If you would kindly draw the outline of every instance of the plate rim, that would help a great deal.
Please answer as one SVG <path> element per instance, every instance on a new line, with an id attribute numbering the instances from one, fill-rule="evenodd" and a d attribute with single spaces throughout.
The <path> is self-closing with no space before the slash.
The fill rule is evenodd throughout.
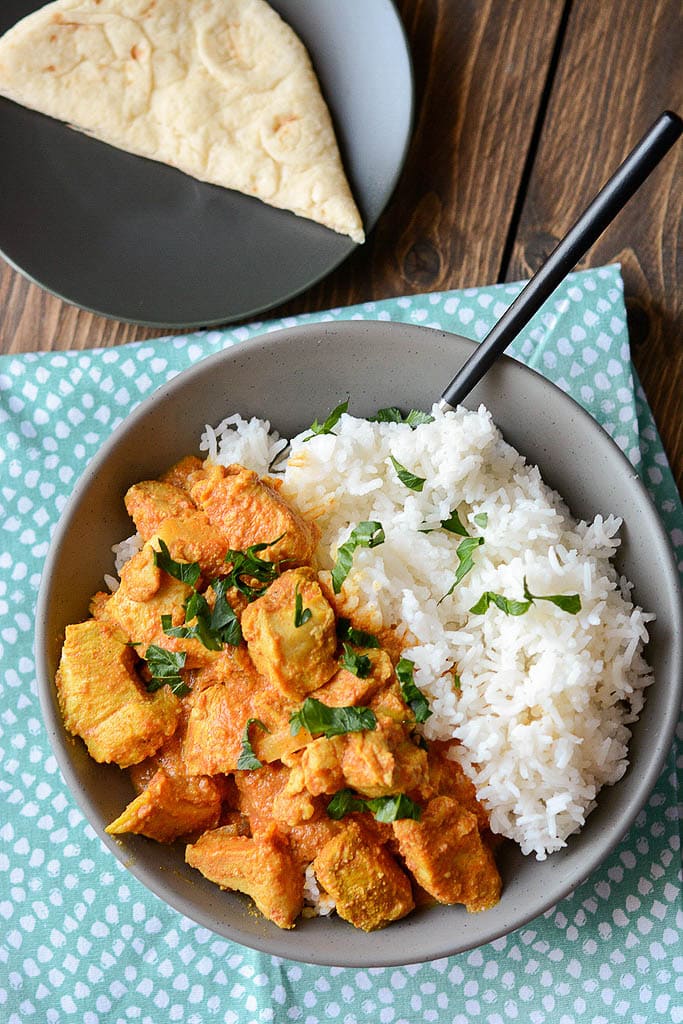
<path id="1" fill-rule="evenodd" d="M 366 239 L 364 243 L 355 243 L 346 236 L 340 236 L 343 242 L 345 238 L 349 246 L 303 285 L 297 285 L 272 300 L 257 304 L 236 314 L 230 313 L 220 316 L 190 320 L 150 319 L 108 312 L 97 305 L 77 301 L 56 288 L 42 281 L 30 270 L 23 267 L 7 253 L 0 238 L 0 256 L 11 268 L 29 282 L 61 301 L 77 309 L 113 322 L 160 330 L 179 330 L 191 331 L 231 324 L 239 324 L 254 318 L 301 295 L 333 273 L 363 245 L 368 245 L 369 237 L 391 200 L 404 169 L 414 133 L 416 100 L 414 61 L 406 28 L 395 0 L 379 0 L 393 15 L 403 46 L 408 82 L 406 131 L 393 174 L 387 179 L 382 206 L 378 214 L 364 223 Z M 202 185 L 211 185 L 174 168 L 169 168 Z M 36 117 L 50 117 L 29 108 L 23 108 Z M 154 164 L 160 162 L 134 154 L 128 154 Z M 11 104 L 11 100 L 0 97 L 0 101 Z M 109 145 L 101 140 L 92 140 L 104 145 Z M 226 190 L 240 194 L 237 190 Z M 59 119 L 49 118 L 53 122 Z M 345 175 L 347 170 L 344 160 Z"/>

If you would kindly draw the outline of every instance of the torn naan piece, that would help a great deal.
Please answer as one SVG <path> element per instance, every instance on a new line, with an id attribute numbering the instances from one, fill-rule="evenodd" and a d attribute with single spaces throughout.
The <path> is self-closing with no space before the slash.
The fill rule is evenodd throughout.
<path id="1" fill-rule="evenodd" d="M 0 96 L 68 123 L 95 138 L 132 153 L 171 165 L 200 180 L 233 189 L 315 221 L 358 242 L 364 241 L 363 225 L 344 172 L 330 116 L 305 47 L 293 31 L 264 0 L 56 0 L 21 20 L 0 39 Z"/>

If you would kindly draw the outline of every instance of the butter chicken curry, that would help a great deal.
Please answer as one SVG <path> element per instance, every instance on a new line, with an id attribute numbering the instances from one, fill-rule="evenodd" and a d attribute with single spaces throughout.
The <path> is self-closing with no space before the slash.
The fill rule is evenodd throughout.
<path id="1" fill-rule="evenodd" d="M 418 727 L 432 712 L 413 679 L 413 664 L 392 629 L 371 634 L 335 610 L 340 575 L 348 571 L 354 545 L 381 543 L 381 523 L 358 523 L 332 574 L 317 572 L 313 561 L 319 530 L 279 495 L 279 483 L 235 464 L 225 468 L 188 456 L 158 479 L 133 485 L 124 498 L 142 545 L 122 568 L 117 590 L 93 596 L 89 620 L 67 627 L 56 683 L 66 729 L 83 739 L 93 759 L 129 769 L 136 796 L 106 830 L 111 834 L 138 833 L 162 843 L 185 839 L 187 862 L 220 887 L 248 894 L 267 919 L 288 929 L 318 895 L 345 920 L 366 931 L 381 928 L 426 903 L 463 904 L 468 911 L 483 911 L 498 902 L 501 886 L 486 816 L 460 766 L 447 757 L 447 744 L 426 741 Z"/>

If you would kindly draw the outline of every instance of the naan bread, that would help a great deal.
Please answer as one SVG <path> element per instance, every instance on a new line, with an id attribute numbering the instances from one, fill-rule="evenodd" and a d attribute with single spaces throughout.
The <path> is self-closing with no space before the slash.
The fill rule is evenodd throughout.
<path id="1" fill-rule="evenodd" d="M 331 119 L 304 45 L 265 0 L 56 0 L 23 19 L 0 38 L 0 95 L 60 120 L 118 148 L 171 165 L 200 180 L 239 191 L 318 222 L 361 243 L 364 239 L 362 223 L 342 167 Z"/>

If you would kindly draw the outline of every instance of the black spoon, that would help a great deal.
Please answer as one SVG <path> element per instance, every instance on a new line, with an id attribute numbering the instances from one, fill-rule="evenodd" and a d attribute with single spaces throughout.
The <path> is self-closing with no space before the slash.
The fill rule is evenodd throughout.
<path id="1" fill-rule="evenodd" d="M 666 111 L 658 118 L 536 273 L 445 389 L 440 403 L 442 408 L 453 408 L 464 400 L 496 360 L 527 325 L 533 316 L 638 189 L 683 132 L 683 120 L 675 113 Z"/>

